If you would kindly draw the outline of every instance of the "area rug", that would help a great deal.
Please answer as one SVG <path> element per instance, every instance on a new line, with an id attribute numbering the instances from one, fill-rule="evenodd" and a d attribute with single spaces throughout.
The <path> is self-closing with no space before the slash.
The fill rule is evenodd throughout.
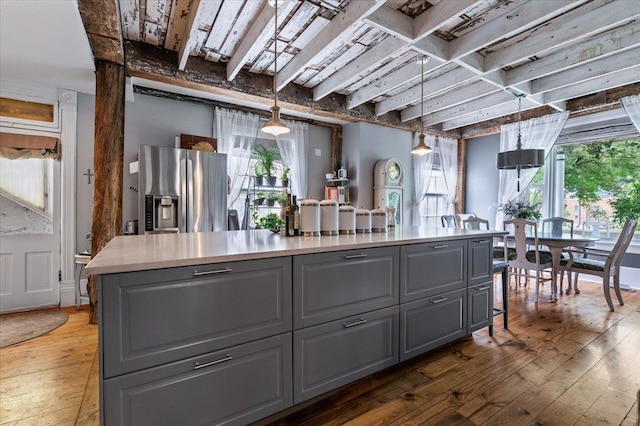
<path id="1" fill-rule="evenodd" d="M 68 320 L 68 314 L 54 310 L 47 310 L 45 311 L 37 311 L 7 314 L 0 315 L 0 348 L 16 344 L 45 334 L 61 326 Z"/>

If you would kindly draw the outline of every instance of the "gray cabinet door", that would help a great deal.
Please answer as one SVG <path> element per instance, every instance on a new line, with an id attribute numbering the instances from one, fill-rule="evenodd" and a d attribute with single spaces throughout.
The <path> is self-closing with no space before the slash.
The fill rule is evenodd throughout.
<path id="1" fill-rule="evenodd" d="M 372 249 L 343 251 L 308 255 L 293 256 L 294 329 L 310 326 L 360 313 L 390 306 L 398 303 L 399 247 L 385 247 Z"/>
<path id="2" fill-rule="evenodd" d="M 291 301 L 291 257 L 277 258 L 206 265 L 102 276 L 100 290 L 102 346 L 104 358 L 104 377 L 106 378 L 198 355 L 234 345 L 290 331 L 292 326 Z"/>
<path id="3" fill-rule="evenodd" d="M 469 269 L 469 286 L 485 283 L 492 280 L 492 240 L 488 238 L 476 239 L 469 240 L 468 271 Z"/>
<path id="4" fill-rule="evenodd" d="M 403 361 L 454 340 L 463 337 L 467 334 L 467 289 L 466 288 L 400 305 L 400 360 Z"/>
<path id="5" fill-rule="evenodd" d="M 110 379 L 104 381 L 103 407 L 104 425 L 146 425 L 161 426 L 217 424 L 222 425 L 243 425 L 289 407 L 292 403 L 291 380 L 291 332 L 227 349 L 221 351 Z"/>
<path id="6" fill-rule="evenodd" d="M 469 332 L 471 332 L 490 325 L 493 323 L 493 287 L 491 282 L 487 282 L 487 283 L 469 287 L 468 291 L 469 305 Z"/>
<path id="7" fill-rule="evenodd" d="M 298 403 L 397 363 L 398 359 L 398 307 L 396 306 L 300 330 L 294 332 L 294 403 Z"/>
<path id="8" fill-rule="evenodd" d="M 402 246 L 401 251 L 400 302 L 406 302 L 466 287 L 467 283 L 466 240 L 435 243 L 416 244 Z"/>

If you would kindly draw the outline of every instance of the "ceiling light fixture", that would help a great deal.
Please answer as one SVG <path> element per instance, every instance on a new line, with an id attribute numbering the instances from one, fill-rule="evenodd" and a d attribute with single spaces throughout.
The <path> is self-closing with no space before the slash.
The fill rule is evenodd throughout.
<path id="1" fill-rule="evenodd" d="M 277 89 L 276 85 L 277 79 L 277 62 L 278 54 L 277 50 L 278 12 L 278 6 L 284 4 L 286 0 L 269 0 L 270 5 L 275 8 L 274 35 L 274 71 L 273 82 L 274 102 L 274 106 L 271 107 L 271 120 L 264 124 L 261 130 L 274 136 L 289 133 L 290 129 L 280 120 L 280 109 L 277 104 Z"/>
<path id="2" fill-rule="evenodd" d="M 517 191 L 520 192 L 520 170 L 541 167 L 544 165 L 544 158 L 545 154 L 543 149 L 522 149 L 521 134 L 521 106 L 522 98 L 526 95 L 520 94 L 516 94 L 518 101 L 518 126 L 517 145 L 515 150 L 498 153 L 497 162 L 497 168 L 501 170 L 517 170 Z"/>
<path id="3" fill-rule="evenodd" d="M 424 65 L 429 61 L 429 56 L 422 56 L 417 59 L 417 63 L 421 65 L 421 96 L 420 101 L 421 105 L 420 124 L 420 129 L 419 140 L 416 146 L 412 148 L 411 153 L 412 154 L 418 155 L 422 156 L 431 152 L 432 152 L 432 148 L 424 143 L 425 138 L 423 121 L 424 111 L 423 112 L 424 104 Z"/>

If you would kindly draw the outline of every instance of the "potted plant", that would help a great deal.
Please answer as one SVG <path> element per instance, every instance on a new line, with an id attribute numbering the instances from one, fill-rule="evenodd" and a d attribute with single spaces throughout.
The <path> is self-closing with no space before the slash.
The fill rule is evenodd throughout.
<path id="1" fill-rule="evenodd" d="M 265 196 L 266 196 L 264 192 L 261 191 L 256 193 L 254 201 L 254 205 L 262 205 L 265 200 Z"/>
<path id="2" fill-rule="evenodd" d="M 270 213 L 265 216 L 259 218 L 259 224 L 261 228 L 274 230 L 280 228 L 284 223 L 278 216 L 278 215 L 274 213 Z"/>
<path id="3" fill-rule="evenodd" d="M 282 183 L 283 188 L 284 187 L 288 187 L 289 185 L 289 176 L 290 168 L 286 167 L 283 171 L 280 178 Z"/>
<path id="4" fill-rule="evenodd" d="M 272 175 L 273 165 L 274 167 L 274 161 L 280 158 L 279 149 L 267 147 L 260 145 L 255 148 L 254 152 L 263 172 L 263 174 L 268 185 L 273 186 L 275 185 L 276 177 Z"/>
<path id="5" fill-rule="evenodd" d="M 255 183 L 258 186 L 263 186 L 264 168 L 263 170 L 262 165 L 259 161 L 254 165 L 254 169 Z"/>
<path id="6" fill-rule="evenodd" d="M 271 192 L 266 195 L 266 205 L 270 207 L 273 207 L 275 204 L 275 202 L 278 198 L 278 194 Z"/>
<path id="7" fill-rule="evenodd" d="M 504 212 L 506 217 L 510 219 L 523 219 L 537 221 L 543 216 L 539 210 L 541 204 L 530 204 L 527 202 L 511 201 L 503 205 L 499 206 L 499 210 Z"/>
<path id="8" fill-rule="evenodd" d="M 283 193 L 279 195 L 277 199 L 278 204 L 282 207 L 285 207 L 288 201 L 288 195 L 287 193 Z"/>

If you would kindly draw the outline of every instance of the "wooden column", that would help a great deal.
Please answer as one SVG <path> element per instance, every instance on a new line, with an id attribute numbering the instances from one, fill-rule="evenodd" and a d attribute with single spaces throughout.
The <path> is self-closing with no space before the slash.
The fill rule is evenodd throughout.
<path id="1" fill-rule="evenodd" d="M 467 146 L 467 140 L 460 138 L 458 141 L 458 154 L 457 161 L 458 165 L 456 193 L 455 212 L 458 214 L 462 214 L 466 213 L 466 168 Z"/>
<path id="2" fill-rule="evenodd" d="M 331 170 L 337 170 L 337 163 L 342 163 L 342 127 L 331 127 Z"/>
<path id="3" fill-rule="evenodd" d="M 95 130 L 94 135 L 94 162 L 95 178 L 93 202 L 92 229 L 92 244 L 91 251 L 94 256 L 115 236 L 121 234 L 122 224 L 123 166 L 124 140 L 125 75 L 123 66 L 108 61 L 96 60 Z M 88 289 L 90 297 L 90 323 L 96 323 L 97 305 L 98 304 L 95 277 L 89 276 Z"/>

